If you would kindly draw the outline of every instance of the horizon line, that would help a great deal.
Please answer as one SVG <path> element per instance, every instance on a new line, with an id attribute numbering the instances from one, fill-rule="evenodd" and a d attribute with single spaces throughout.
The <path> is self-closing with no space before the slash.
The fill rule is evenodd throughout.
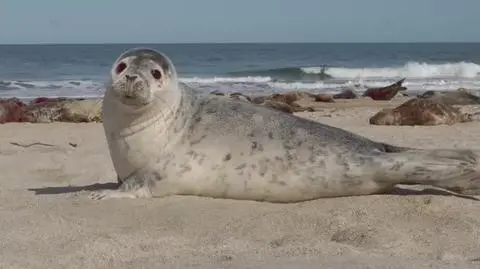
<path id="1" fill-rule="evenodd" d="M 133 45 L 131 44 L 140 45 L 144 44 L 149 45 L 216 45 L 214 44 L 223 45 L 248 44 L 473 44 L 480 43 L 480 41 L 402 41 L 398 42 L 392 41 L 329 41 L 315 42 L 303 41 L 301 42 L 33 42 L 11 43 L 0 43 L 0 46 L 17 45 Z"/>

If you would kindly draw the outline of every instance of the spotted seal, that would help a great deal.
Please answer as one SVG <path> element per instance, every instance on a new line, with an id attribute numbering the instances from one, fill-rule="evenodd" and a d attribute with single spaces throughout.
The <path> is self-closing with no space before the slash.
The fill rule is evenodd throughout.
<path id="1" fill-rule="evenodd" d="M 397 184 L 428 184 L 459 192 L 479 191 L 480 183 L 477 154 L 470 150 L 445 149 L 427 150 L 406 148 L 374 141 L 348 131 L 268 108 L 222 96 L 203 94 L 179 82 L 174 64 L 165 54 L 148 48 L 133 48 L 125 52 L 114 62 L 104 96 L 102 114 L 105 133 L 112 161 L 121 184 L 117 189 L 95 191 L 90 194 L 91 199 L 164 197 L 170 195 L 194 195 L 207 197 L 263 201 L 284 203 L 296 202 L 328 197 L 365 195 L 385 192 Z"/>

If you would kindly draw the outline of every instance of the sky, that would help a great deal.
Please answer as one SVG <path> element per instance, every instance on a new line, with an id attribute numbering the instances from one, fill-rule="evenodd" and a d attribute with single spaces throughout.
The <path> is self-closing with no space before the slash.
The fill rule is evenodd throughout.
<path id="1" fill-rule="evenodd" d="M 223 0 L 43 0 L 0 0 L 0 44 L 49 43 L 186 43 L 251 42 L 445 42 L 480 42 L 480 0 Z"/>

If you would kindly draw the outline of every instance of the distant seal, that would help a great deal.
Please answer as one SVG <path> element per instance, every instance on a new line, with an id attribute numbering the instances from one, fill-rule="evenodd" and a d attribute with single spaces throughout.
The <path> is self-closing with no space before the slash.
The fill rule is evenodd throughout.
<path id="1" fill-rule="evenodd" d="M 409 100 L 397 107 L 392 109 L 390 108 L 383 109 L 369 119 L 370 124 L 377 125 L 431 125 L 429 126 L 438 125 L 452 125 L 458 123 L 470 122 L 474 120 L 474 115 L 468 113 L 464 113 L 459 109 L 447 104 L 439 103 L 429 99 L 414 98 Z"/>
<path id="2" fill-rule="evenodd" d="M 138 48 L 125 51 L 113 64 L 103 102 L 103 124 L 113 164 L 121 183 L 118 189 L 95 191 L 89 196 L 93 199 L 159 197 L 171 195 L 194 195 L 207 197 L 277 202 L 296 202 L 328 197 L 376 194 L 390 189 L 396 184 L 429 184 L 460 192 L 477 191 L 480 187 L 479 173 L 477 169 L 478 156 L 470 150 L 421 150 L 398 147 L 374 141 L 349 132 L 290 114 L 224 96 L 202 94 L 180 83 L 173 64 L 164 54 L 150 49 Z"/>
<path id="3" fill-rule="evenodd" d="M 431 100 L 440 103 L 447 105 L 476 105 L 480 104 L 480 97 L 477 96 L 471 93 L 467 90 L 463 88 L 460 88 L 455 91 L 427 91 L 422 94 L 417 96 L 418 98 Z"/>
<path id="4" fill-rule="evenodd" d="M 407 89 L 406 87 L 402 86 L 402 85 L 405 80 L 405 78 L 402 79 L 390 85 L 384 87 L 374 88 L 369 88 L 365 91 L 363 95 L 364 97 L 368 96 L 374 100 L 390 100 L 396 96 L 398 92 L 406 91 Z"/>

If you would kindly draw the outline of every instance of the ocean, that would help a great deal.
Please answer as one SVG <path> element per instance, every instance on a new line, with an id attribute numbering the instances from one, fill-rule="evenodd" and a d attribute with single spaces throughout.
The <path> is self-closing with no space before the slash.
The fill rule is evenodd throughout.
<path id="1" fill-rule="evenodd" d="M 29 99 L 37 96 L 90 97 L 98 97 L 103 95 L 103 86 L 113 62 L 124 50 L 134 47 L 151 47 L 166 53 L 174 62 L 181 81 L 207 92 L 212 90 L 245 92 L 250 94 L 306 90 L 313 92 L 338 92 L 345 88 L 350 88 L 360 92 L 367 87 L 385 86 L 405 77 L 404 86 L 413 91 L 438 90 L 455 90 L 462 87 L 472 90 L 480 90 L 480 43 L 314 43 L 300 44 L 137 44 L 75 45 L 0 45 L 0 98 L 16 97 Z"/>

